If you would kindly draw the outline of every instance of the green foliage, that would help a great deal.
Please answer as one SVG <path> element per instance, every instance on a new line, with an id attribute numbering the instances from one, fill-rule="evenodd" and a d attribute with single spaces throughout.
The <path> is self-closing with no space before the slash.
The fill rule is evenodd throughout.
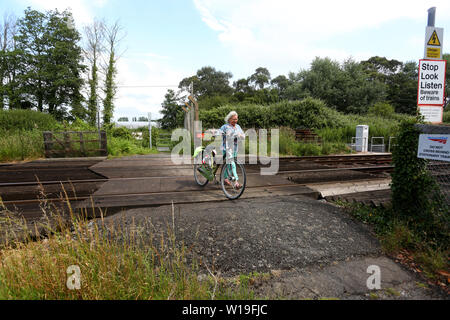
<path id="1" fill-rule="evenodd" d="M 369 114 L 382 117 L 384 118 L 388 118 L 394 114 L 395 113 L 394 108 L 392 105 L 386 102 L 378 102 L 370 107 L 369 110 Z"/>
<path id="2" fill-rule="evenodd" d="M 184 112 L 180 105 L 178 93 L 177 95 L 173 89 L 169 89 L 165 95 L 165 99 L 161 106 L 162 106 L 161 113 L 163 116 L 159 121 L 163 129 L 174 129 L 179 126 L 182 126 L 184 122 Z"/>
<path id="3" fill-rule="evenodd" d="M 322 101 L 311 98 L 307 98 L 301 101 L 284 101 L 268 105 L 246 104 L 240 104 L 236 106 L 228 105 L 209 110 L 200 110 L 200 118 L 204 128 L 217 128 L 223 125 L 225 116 L 234 109 L 239 115 L 239 123 L 242 128 L 271 128 L 285 126 L 293 128 L 301 127 L 314 128 L 332 127 L 337 126 L 336 119 L 340 114 L 336 111 L 326 107 Z"/>
<path id="4" fill-rule="evenodd" d="M 133 139 L 132 131 L 129 129 L 125 127 L 111 127 L 111 129 L 107 131 L 112 137 L 118 138 L 129 139 Z"/>
<path id="5" fill-rule="evenodd" d="M 438 185 L 428 171 L 427 168 L 428 161 L 417 157 L 417 150 L 420 132 L 414 125 L 420 122 L 416 119 L 402 121 L 397 139 L 397 146 L 394 150 L 393 155 L 394 171 L 392 174 L 392 183 L 391 187 L 392 193 L 393 213 L 395 218 L 403 221 L 423 239 L 435 244 L 440 243 L 448 246 L 450 237 L 450 217 L 448 216 L 449 208 L 440 194 Z"/>
<path id="6" fill-rule="evenodd" d="M 26 103 L 30 109 L 33 105 L 40 111 L 47 110 L 59 120 L 67 117 L 67 106 L 73 103 L 78 104 L 81 96 L 80 92 L 83 81 L 81 75 L 85 67 L 81 64 L 82 58 L 82 52 L 78 44 L 81 38 L 77 30 L 69 27 L 69 22 L 73 20 L 72 15 L 69 11 L 58 12 L 58 10 L 41 13 L 28 7 L 25 11 L 25 16 L 18 20 L 16 43 L 17 49 L 14 53 L 21 62 L 16 67 L 14 71 L 20 84 L 19 88 L 22 97 L 28 97 L 18 105 L 10 105 L 11 108 L 20 108 Z"/>
<path id="7" fill-rule="evenodd" d="M 18 130 L 0 133 L 0 162 L 6 162 L 19 160 L 34 159 L 44 157 L 44 150 L 43 135 L 41 131 L 36 129 L 32 130 Z"/>
<path id="8" fill-rule="evenodd" d="M 304 92 L 312 97 L 323 100 L 330 106 L 342 112 L 366 113 L 367 106 L 384 99 L 386 88 L 384 84 L 376 79 L 369 79 L 368 75 L 364 70 L 362 65 L 350 59 L 341 64 L 328 58 L 322 59 L 317 57 L 311 64 L 310 70 L 305 70 L 293 76 L 296 82 L 300 83 Z"/>
<path id="9" fill-rule="evenodd" d="M 231 95 L 233 91 L 229 84 L 229 79 L 231 79 L 233 75 L 229 72 L 218 71 L 214 68 L 210 66 L 206 66 L 197 71 L 196 75 L 191 77 L 185 78 L 179 83 L 179 88 L 188 92 L 190 92 L 191 83 L 193 84 L 195 97 L 198 99 L 205 96 L 226 95 Z"/>
<path id="10" fill-rule="evenodd" d="M 449 123 L 450 125 L 450 110 L 446 111 L 445 111 L 443 115 L 443 122 L 445 123 Z"/>
<path id="11" fill-rule="evenodd" d="M 50 114 L 29 110 L 0 110 L 0 131 L 30 131 L 35 129 L 45 131 L 50 131 L 60 127 L 60 125 Z"/>

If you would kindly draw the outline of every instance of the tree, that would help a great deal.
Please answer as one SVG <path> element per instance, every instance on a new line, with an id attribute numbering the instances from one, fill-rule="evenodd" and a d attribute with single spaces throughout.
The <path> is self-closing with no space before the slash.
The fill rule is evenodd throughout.
<path id="1" fill-rule="evenodd" d="M 326 102 L 329 106 L 336 108 L 338 111 L 356 113 L 366 113 L 369 105 L 385 100 L 385 87 L 383 83 L 376 79 L 371 79 L 360 64 L 350 59 L 344 62 L 341 66 L 337 61 L 333 61 L 328 58 L 323 59 L 317 58 L 312 62 L 310 70 L 306 71 L 301 71 L 295 78 L 300 84 L 305 93 L 315 98 L 321 99 Z"/>
<path id="2" fill-rule="evenodd" d="M 411 61 L 403 64 L 400 71 L 390 76 L 388 84 L 387 99 L 394 107 L 396 112 L 400 113 L 404 113 L 412 115 L 416 114 L 417 108 L 417 96 L 418 74 L 418 63 Z"/>
<path id="3" fill-rule="evenodd" d="M 104 89 L 105 97 L 103 100 L 103 120 L 104 124 L 109 124 L 113 116 L 114 108 L 114 100 L 116 95 L 117 89 L 116 79 L 117 71 L 117 66 L 116 68 L 118 57 L 119 59 L 118 47 L 124 36 L 122 33 L 122 28 L 117 21 L 113 25 L 104 27 L 107 46 L 108 62 L 105 68 L 105 78 Z"/>
<path id="4" fill-rule="evenodd" d="M 85 66 L 81 64 L 82 58 L 82 50 L 78 43 L 81 39 L 81 35 L 72 26 L 73 16 L 68 10 L 61 13 L 56 10 L 47 13 L 47 36 L 50 46 L 47 51 L 49 63 L 45 66 L 46 72 L 47 90 L 43 97 L 48 106 L 48 112 L 60 119 L 67 116 L 67 106 L 80 103 L 81 95 L 81 88 L 83 84 L 82 76 Z"/>
<path id="5" fill-rule="evenodd" d="M 280 99 L 285 99 L 287 98 L 286 91 L 287 89 L 292 83 L 287 77 L 283 75 L 280 75 L 273 79 L 272 79 L 270 83 L 273 89 L 277 90 Z"/>
<path id="6" fill-rule="evenodd" d="M 95 19 L 91 25 L 84 28 L 87 43 L 86 43 L 84 52 L 89 64 L 89 74 L 88 78 L 89 90 L 87 102 L 88 102 L 87 109 L 87 117 L 88 121 L 91 125 L 95 125 L 97 121 L 97 116 L 99 112 L 99 96 L 98 91 L 99 81 L 98 76 L 99 68 L 99 60 L 104 48 L 104 23 Z"/>
<path id="7" fill-rule="evenodd" d="M 211 97 L 217 95 L 231 95 L 233 91 L 229 84 L 229 80 L 232 78 L 232 74 L 230 72 L 224 73 L 226 72 L 217 71 L 214 67 L 206 66 L 197 71 L 196 75 L 191 77 L 185 78 L 179 83 L 179 89 L 185 91 L 190 92 L 191 83 L 193 83 L 194 89 L 194 96 L 199 100 L 205 96 Z"/>
<path id="8" fill-rule="evenodd" d="M 254 87 L 256 90 L 258 86 L 260 90 L 264 88 L 265 85 L 270 83 L 271 76 L 269 70 L 263 67 L 260 67 L 256 69 L 254 74 L 252 74 L 249 78 L 249 83 L 254 85 Z"/>
<path id="9" fill-rule="evenodd" d="M 369 75 L 371 79 L 377 79 L 385 83 L 389 77 L 399 72 L 402 67 L 402 62 L 395 60 L 389 60 L 384 57 L 375 56 L 365 61 L 361 61 L 361 64 L 365 72 Z"/>
<path id="10" fill-rule="evenodd" d="M 12 14 L 5 14 L 2 21 L 0 21 L 0 110 L 5 108 L 6 97 L 8 99 L 8 103 L 11 107 L 11 101 L 14 105 L 15 97 L 19 90 L 12 90 L 15 83 L 15 43 L 14 39 L 17 29 L 16 30 L 17 20 Z"/>
<path id="11" fill-rule="evenodd" d="M 77 45 L 81 38 L 77 30 L 70 27 L 70 23 L 73 19 L 70 11 L 59 12 L 58 10 L 42 13 L 27 7 L 24 18 L 18 20 L 17 36 L 15 37 L 18 62 L 17 67 L 17 79 L 21 91 L 20 104 L 35 107 L 40 111 L 44 111 L 45 106 L 49 112 L 59 118 L 66 117 L 67 106 L 79 100 L 81 87 L 83 83 L 81 75 L 85 67 L 82 62 L 81 48 Z"/>
<path id="12" fill-rule="evenodd" d="M 161 112 L 164 116 L 159 120 L 162 129 L 173 129 L 182 124 L 184 118 L 183 115 L 184 112 L 179 103 L 179 97 L 174 90 L 170 89 L 166 93 L 164 102 L 162 104 L 162 108 Z"/>
<path id="13" fill-rule="evenodd" d="M 18 20 L 18 34 L 16 37 L 17 48 L 20 62 L 17 72 L 21 88 L 26 94 L 26 98 L 32 100 L 31 102 L 41 113 L 44 109 L 44 95 L 46 91 L 45 85 L 46 83 L 46 70 L 45 70 L 47 54 L 46 49 L 50 46 L 46 42 L 47 38 L 45 34 L 46 32 L 46 17 L 44 13 L 39 12 L 28 7 L 25 11 L 25 17 Z"/>
<path id="14" fill-rule="evenodd" d="M 415 114 L 417 107 L 417 97 L 418 65 L 414 62 L 403 63 L 396 60 L 389 60 L 384 57 L 379 57 L 377 56 L 361 62 L 362 65 L 369 78 L 378 80 L 386 85 L 387 101 L 394 106 L 396 112 L 411 114 Z"/>

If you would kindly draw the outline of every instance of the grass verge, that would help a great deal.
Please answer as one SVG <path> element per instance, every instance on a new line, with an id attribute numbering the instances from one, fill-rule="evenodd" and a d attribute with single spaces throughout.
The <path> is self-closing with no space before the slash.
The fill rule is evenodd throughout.
<path id="1" fill-rule="evenodd" d="M 52 216 L 49 221 L 58 222 L 45 225 L 47 236 L 35 234 L 24 239 L 21 235 L 9 241 L 3 241 L 0 248 L 0 299 L 17 300 L 111 300 L 196 300 L 225 299 L 242 300 L 253 299 L 254 295 L 249 288 L 249 281 L 242 281 L 237 284 L 220 278 L 212 273 L 206 264 L 201 264 L 182 243 L 177 242 L 171 226 L 167 226 L 167 238 L 161 236 L 158 241 L 153 242 L 154 237 L 145 233 L 149 226 L 133 224 L 123 227 L 106 224 L 102 217 L 94 222 L 70 212 L 71 219 L 64 219 L 60 216 Z M 10 232 L 12 227 L 27 231 L 31 229 L 24 220 L 0 206 L 0 238 L 6 232 Z"/>
<path id="2" fill-rule="evenodd" d="M 358 220 L 371 226 L 381 245 L 383 252 L 398 262 L 406 266 L 415 272 L 423 275 L 431 284 L 440 286 L 445 292 L 450 293 L 448 286 L 450 286 L 450 251 L 448 243 L 429 243 L 423 239 L 421 235 L 416 233 L 408 224 L 401 220 L 393 218 L 392 208 L 371 207 L 360 204 L 337 201 L 336 204 L 342 207 L 351 215 Z"/>

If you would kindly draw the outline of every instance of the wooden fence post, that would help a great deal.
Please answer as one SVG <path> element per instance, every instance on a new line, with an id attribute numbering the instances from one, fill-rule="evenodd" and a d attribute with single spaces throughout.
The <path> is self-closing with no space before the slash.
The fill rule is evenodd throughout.
<path id="1" fill-rule="evenodd" d="M 44 133 L 43 131 L 44 143 L 45 157 L 47 158 L 51 158 L 51 151 L 53 147 L 53 133 L 48 131 L 45 131 Z"/>
<path id="2" fill-rule="evenodd" d="M 108 155 L 107 144 L 107 135 L 105 131 L 100 131 L 100 152 L 101 156 L 106 156 Z"/>

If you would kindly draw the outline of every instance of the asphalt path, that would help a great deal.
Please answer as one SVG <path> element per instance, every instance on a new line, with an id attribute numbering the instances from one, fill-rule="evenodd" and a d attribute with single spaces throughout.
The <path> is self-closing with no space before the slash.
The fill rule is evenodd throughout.
<path id="1" fill-rule="evenodd" d="M 209 271 L 224 278 L 232 278 L 242 274 L 258 273 L 270 275 L 265 281 L 257 284 L 255 289 L 261 297 L 297 299 L 333 297 L 340 299 L 369 299 L 375 296 L 380 299 L 448 299 L 442 292 L 421 285 L 422 279 L 397 264 L 382 253 L 380 245 L 367 226 L 353 219 L 341 209 L 333 205 L 297 195 L 292 195 L 211 203 L 171 205 L 151 208 L 141 208 L 131 209 L 105 218 L 104 223 L 108 226 L 114 225 L 115 230 L 123 230 L 122 236 L 131 230 L 138 230 L 142 237 L 156 244 L 161 243 L 161 239 L 165 239 L 164 243 L 170 244 L 169 238 L 173 235 L 177 246 L 184 245 L 203 268 L 203 276 L 207 276 Z M 367 286 L 367 280 L 371 275 L 367 271 L 372 265 L 379 266 L 381 274 L 381 290 L 371 291 Z"/>

